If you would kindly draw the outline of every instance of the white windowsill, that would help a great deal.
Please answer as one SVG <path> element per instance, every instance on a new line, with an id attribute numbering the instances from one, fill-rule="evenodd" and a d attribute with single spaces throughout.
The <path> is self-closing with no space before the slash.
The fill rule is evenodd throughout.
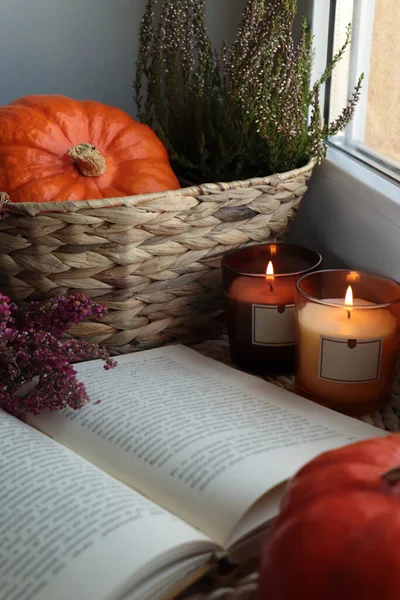
<path id="1" fill-rule="evenodd" d="M 309 183 L 309 189 L 303 200 L 297 217 L 288 236 L 289 241 L 314 248 L 322 254 L 327 266 L 336 268 L 341 266 L 382 274 L 400 281 L 400 188 L 386 180 L 341 152 L 332 148 L 329 152 L 328 157 L 314 172 Z"/>
<path id="2" fill-rule="evenodd" d="M 383 176 L 353 158 L 340 150 L 330 146 L 328 150 L 327 160 L 344 171 L 354 179 L 352 180 L 346 180 L 346 187 L 349 187 L 349 181 L 354 184 L 360 183 L 367 186 L 377 194 L 368 194 L 362 193 L 359 197 L 359 202 L 366 204 L 384 217 L 400 225 L 400 186 L 388 180 Z M 350 184 L 353 189 L 354 192 L 354 186 Z"/>
<path id="3" fill-rule="evenodd" d="M 400 205 L 400 186 L 393 183 L 358 161 L 337 149 L 333 147 L 329 147 L 328 152 L 327 159 L 334 163 L 348 173 L 361 181 L 379 193 L 385 195 L 389 199 Z"/>

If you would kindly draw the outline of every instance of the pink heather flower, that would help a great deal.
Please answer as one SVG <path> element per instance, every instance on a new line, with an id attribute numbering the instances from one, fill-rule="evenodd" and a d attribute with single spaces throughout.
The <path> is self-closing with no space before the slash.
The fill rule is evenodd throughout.
<path id="1" fill-rule="evenodd" d="M 80 294 L 72 294 L 66 297 L 54 298 L 47 307 L 32 301 L 27 308 L 22 308 L 11 302 L 8 297 L 0 294 L 0 407 L 9 412 L 17 415 L 27 411 L 37 414 L 44 410 L 59 410 L 67 406 L 77 410 L 88 402 L 85 386 L 76 380 L 76 372 L 71 363 L 75 363 L 100 358 L 105 362 L 104 368 L 108 370 L 117 365 L 105 349 L 87 341 L 71 338 L 64 340 L 59 338 L 73 325 L 92 315 L 97 318 L 102 316 L 107 310 Z M 24 394 L 20 394 L 21 387 L 32 382 L 36 383 Z"/>

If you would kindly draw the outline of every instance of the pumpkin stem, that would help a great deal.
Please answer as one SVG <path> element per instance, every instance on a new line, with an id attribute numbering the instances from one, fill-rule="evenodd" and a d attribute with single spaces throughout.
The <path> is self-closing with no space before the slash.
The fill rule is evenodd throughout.
<path id="1" fill-rule="evenodd" d="M 89 177 L 98 177 L 104 174 L 106 170 L 106 162 L 104 157 L 96 147 L 88 143 L 82 143 L 71 148 L 68 152 L 69 156 L 75 161 L 77 167 L 82 175 Z"/>
<path id="2" fill-rule="evenodd" d="M 381 489 L 386 493 L 395 496 L 400 496 L 400 466 L 396 466 L 398 467 L 393 468 L 381 475 Z"/>

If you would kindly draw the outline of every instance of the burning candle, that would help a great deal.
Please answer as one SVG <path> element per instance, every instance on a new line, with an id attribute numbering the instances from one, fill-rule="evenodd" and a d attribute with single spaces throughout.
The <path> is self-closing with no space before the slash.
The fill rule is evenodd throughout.
<path id="1" fill-rule="evenodd" d="M 323 271 L 304 276 L 297 284 L 297 356 L 296 389 L 298 393 L 325 405 L 349 414 L 364 414 L 377 409 L 379 405 L 390 397 L 399 342 L 398 314 L 400 295 L 400 285 L 390 280 L 372 275 L 343 271 Z M 341 298 L 331 293 L 344 288 L 345 292 Z"/>
<path id="2" fill-rule="evenodd" d="M 295 282 L 300 273 L 305 273 L 316 267 L 321 261 L 320 255 L 310 249 L 286 244 L 261 244 L 242 248 L 226 255 L 222 262 L 224 281 L 225 303 L 231 355 L 232 361 L 249 370 L 260 372 L 288 372 L 294 370 L 295 321 L 294 314 Z"/>

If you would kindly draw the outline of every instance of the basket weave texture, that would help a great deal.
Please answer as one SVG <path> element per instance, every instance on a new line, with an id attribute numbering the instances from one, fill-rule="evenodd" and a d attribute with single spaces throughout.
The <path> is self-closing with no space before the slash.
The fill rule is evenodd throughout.
<path id="1" fill-rule="evenodd" d="M 78 292 L 95 299 L 110 309 L 101 320 L 85 322 L 71 330 L 72 335 L 103 344 L 116 353 L 131 352 L 176 341 L 187 342 L 210 337 L 222 312 L 220 259 L 225 252 L 246 244 L 276 240 L 286 231 L 298 208 L 314 166 L 311 161 L 306 167 L 268 177 L 229 183 L 209 184 L 162 193 L 92 200 L 18 204 L 6 203 L 1 206 L 0 235 L 0 289 L 16 301 L 45 300 L 57 295 Z"/>

